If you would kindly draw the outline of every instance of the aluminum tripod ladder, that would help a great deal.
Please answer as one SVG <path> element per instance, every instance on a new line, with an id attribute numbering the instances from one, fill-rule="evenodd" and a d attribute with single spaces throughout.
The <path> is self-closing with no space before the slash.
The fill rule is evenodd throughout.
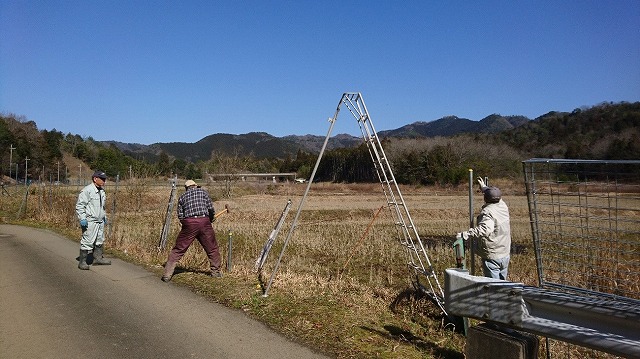
<path id="1" fill-rule="evenodd" d="M 386 198 L 387 206 L 390 210 L 398 233 L 399 242 L 406 248 L 407 258 L 407 264 L 413 275 L 412 281 L 414 286 L 423 293 L 429 296 L 439 307 L 443 313 L 447 315 L 444 305 L 444 293 L 430 262 L 426 251 L 413 222 L 385 154 L 382 146 L 371 121 L 363 99 L 360 93 L 343 93 L 333 118 L 329 118 L 330 126 L 324 142 L 293 220 L 279 257 L 263 295 L 267 297 L 269 289 L 279 267 L 280 261 L 292 235 L 303 207 L 339 113 L 342 106 L 346 106 L 350 112 L 358 122 L 369 151 Z"/>
<path id="2" fill-rule="evenodd" d="M 358 122 L 364 140 L 367 146 L 373 162 L 386 199 L 387 204 L 395 224 L 400 244 L 406 248 L 407 260 L 407 265 L 413 274 L 412 284 L 419 290 L 430 297 L 440 308 L 445 315 L 447 315 L 444 305 L 444 292 L 439 282 L 428 255 L 409 212 L 379 138 L 376 132 L 361 94 L 357 93 L 344 93 L 336 111 L 335 120 L 340 109 L 344 105 Z"/>

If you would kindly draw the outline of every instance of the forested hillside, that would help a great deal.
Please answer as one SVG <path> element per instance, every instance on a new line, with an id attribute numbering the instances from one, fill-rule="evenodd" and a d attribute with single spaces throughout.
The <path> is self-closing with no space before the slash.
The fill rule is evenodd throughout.
<path id="1" fill-rule="evenodd" d="M 397 136 L 386 136 L 382 141 L 398 182 L 408 184 L 456 184 L 465 181 L 469 168 L 493 178 L 520 176 L 522 160 L 534 157 L 590 159 L 640 159 L 640 102 L 624 103 L 605 103 L 586 109 L 577 109 L 570 113 L 550 112 L 532 121 L 517 115 L 508 117 L 493 115 L 471 125 L 463 119 L 447 118 L 429 126 L 425 123 L 415 123 L 396 130 Z M 297 172 L 299 177 L 309 177 L 319 153 L 313 149 L 319 139 L 314 136 L 297 136 L 281 139 L 265 133 L 252 133 L 244 135 L 211 135 L 194 144 L 170 143 L 150 146 L 100 142 L 76 135 L 38 129 L 36 123 L 23 117 L 12 115 L 0 115 L 0 169 L 6 181 L 10 173 L 12 179 L 24 180 L 26 169 L 30 180 L 52 181 L 60 177 L 63 181 L 78 175 L 64 163 L 64 154 L 76 157 L 92 169 L 101 169 L 111 176 L 164 177 L 175 176 L 194 178 L 205 178 L 207 174 L 251 172 Z M 317 180 L 343 182 L 373 182 L 378 181 L 367 148 L 364 144 L 357 146 L 357 138 L 341 135 L 333 139 L 333 147 L 325 152 L 317 173 Z M 461 126 L 477 130 L 454 136 L 433 136 L 437 128 Z M 431 128 L 430 132 L 424 132 L 424 128 Z M 304 145 L 295 140 L 307 141 Z M 496 132 L 496 126 L 504 129 Z"/>
<path id="2" fill-rule="evenodd" d="M 153 173 L 157 170 L 143 161 L 139 161 L 124 155 L 120 150 L 113 146 L 104 145 L 90 138 L 83 138 L 79 135 L 65 134 L 55 130 L 39 130 L 36 123 L 25 118 L 13 115 L 0 115 L 0 152 L 2 161 L 0 165 L 1 173 L 5 176 L 5 180 L 9 180 L 9 173 L 12 180 L 22 182 L 26 178 L 31 181 L 41 181 L 54 182 L 59 178 L 63 181 L 78 175 L 79 169 L 63 162 L 65 153 L 78 159 L 93 169 L 102 169 L 113 176 L 118 173 L 128 173 L 131 169 L 141 173 Z"/>
<path id="3" fill-rule="evenodd" d="M 478 173 L 495 178 L 518 177 L 521 173 L 522 161 L 533 157 L 546 158 L 596 159 L 612 160 L 623 159 L 640 159 L 640 102 L 633 103 L 604 103 L 588 109 L 577 109 L 570 113 L 551 112 L 517 127 L 497 133 L 472 133 L 449 137 L 405 139 L 391 139 L 385 147 L 389 158 L 394 165 L 394 172 L 398 181 L 403 183 L 424 184 L 455 184 L 466 180 L 468 168 L 472 168 Z"/>
<path id="4" fill-rule="evenodd" d="M 640 102 L 633 103 L 606 103 L 587 109 L 577 109 L 570 113 L 551 112 L 540 117 L 529 123 L 510 131 L 506 131 L 497 136 L 505 143 L 521 149 L 530 156 L 556 158 L 595 159 L 640 159 Z"/>
<path id="5" fill-rule="evenodd" d="M 496 133 L 506 131 L 523 125 L 531 120 L 523 116 L 502 116 L 498 114 L 493 114 L 479 121 L 474 121 L 467 119 L 454 116 L 449 116 L 430 122 L 417 122 L 403 126 L 395 130 L 381 131 L 378 135 L 383 138 L 393 137 L 396 138 L 409 138 L 432 137 L 442 136 L 447 137 L 465 133 Z"/>

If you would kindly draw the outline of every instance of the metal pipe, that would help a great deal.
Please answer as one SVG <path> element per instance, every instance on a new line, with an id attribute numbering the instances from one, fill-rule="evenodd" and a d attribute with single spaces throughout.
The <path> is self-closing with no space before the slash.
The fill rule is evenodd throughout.
<path id="1" fill-rule="evenodd" d="M 300 214 L 318 168 L 335 124 L 340 108 L 341 102 L 338 106 L 334 115 L 334 117 L 329 119 L 330 125 L 326 136 L 310 178 L 302 198 L 299 204 L 295 217 L 294 217 L 289 231 L 282 248 L 278 259 L 276 263 L 268 284 L 264 292 L 263 297 L 268 297 L 268 292 L 278 270 L 282 257 L 290 239 L 296 226 Z"/>
<path id="2" fill-rule="evenodd" d="M 518 330 L 555 339 L 623 357 L 640 358 L 640 301 L 621 297 L 615 300 L 610 298 L 574 295 L 486 277 L 471 276 L 463 269 L 446 269 L 445 274 L 445 300 L 447 311 L 452 314 L 500 324 Z"/>
<path id="3" fill-rule="evenodd" d="M 469 200 L 469 228 L 474 228 L 474 212 L 473 205 L 474 207 L 473 196 L 473 169 L 469 169 L 469 190 L 468 194 Z M 470 257 L 470 274 L 473 275 L 475 274 L 475 242 L 474 244 L 475 238 L 470 236 L 468 245 L 469 249 Z"/>
<path id="4" fill-rule="evenodd" d="M 232 256 L 233 246 L 232 241 L 233 243 L 232 235 L 233 237 L 233 232 L 229 229 L 228 236 L 228 245 L 227 258 L 227 262 L 226 266 L 227 272 L 231 272 L 232 268 Z"/>

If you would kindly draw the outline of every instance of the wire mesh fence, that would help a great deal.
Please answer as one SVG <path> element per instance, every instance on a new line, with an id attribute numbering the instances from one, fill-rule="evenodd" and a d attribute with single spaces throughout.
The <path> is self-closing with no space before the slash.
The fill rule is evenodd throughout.
<path id="1" fill-rule="evenodd" d="M 575 160 L 560 159 L 533 159 L 523 162 L 524 173 L 537 266 L 539 285 L 544 288 L 597 298 L 602 304 L 621 308 L 628 305 L 638 308 L 640 303 L 640 160 L 623 161 Z M 555 357 L 578 358 L 618 358 L 612 355 L 568 343 L 546 338 L 543 345 L 547 358 Z"/>
<path id="2" fill-rule="evenodd" d="M 555 160 L 551 159 L 531 159 L 523 163 L 540 286 L 553 289 L 618 300 L 630 301 L 636 305 L 640 304 L 640 161 Z"/>

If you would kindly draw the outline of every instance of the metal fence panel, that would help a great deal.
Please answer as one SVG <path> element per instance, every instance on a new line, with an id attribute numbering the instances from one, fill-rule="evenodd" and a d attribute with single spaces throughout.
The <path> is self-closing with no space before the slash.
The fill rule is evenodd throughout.
<path id="1" fill-rule="evenodd" d="M 532 159 L 523 162 L 524 171 L 538 271 L 539 286 L 589 295 L 637 302 L 640 298 L 640 161 L 561 160 L 557 159 Z"/>

